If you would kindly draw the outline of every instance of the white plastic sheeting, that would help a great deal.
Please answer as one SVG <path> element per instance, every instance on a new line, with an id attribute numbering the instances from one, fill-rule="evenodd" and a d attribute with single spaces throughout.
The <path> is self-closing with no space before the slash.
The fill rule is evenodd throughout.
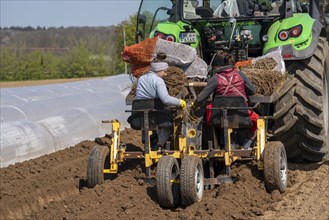
<path id="1" fill-rule="evenodd" d="M 90 139 L 104 135 L 109 132 L 111 128 L 110 124 L 104 124 L 100 122 L 104 120 L 118 119 L 121 123 L 121 128 L 128 127 L 127 118 L 129 114 L 124 112 L 131 107 L 125 105 L 125 98 L 130 90 L 131 82 L 127 73 L 115 76 L 109 77 L 102 79 L 96 79 L 70 83 L 28 87 L 12 88 L 4 88 L 0 90 L 1 94 L 0 117 L 1 124 L 0 137 L 0 167 L 4 167 L 9 165 L 57 151 L 76 144 L 83 140 Z"/>

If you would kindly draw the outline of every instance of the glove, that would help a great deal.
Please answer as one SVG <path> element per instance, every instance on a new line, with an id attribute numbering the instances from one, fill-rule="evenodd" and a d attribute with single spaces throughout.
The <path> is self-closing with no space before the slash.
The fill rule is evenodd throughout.
<path id="1" fill-rule="evenodd" d="M 186 107 L 186 102 L 185 101 L 181 99 L 180 102 L 180 107 L 183 109 L 187 108 Z"/>

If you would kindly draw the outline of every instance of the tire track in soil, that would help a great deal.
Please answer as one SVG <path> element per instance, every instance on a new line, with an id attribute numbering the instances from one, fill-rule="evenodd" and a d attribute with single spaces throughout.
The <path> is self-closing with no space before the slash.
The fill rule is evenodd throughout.
<path id="1" fill-rule="evenodd" d="M 273 210 L 265 213 L 264 219 L 280 219 L 284 218 L 289 219 L 314 219 L 325 220 L 329 219 L 329 179 L 329 162 L 328 160 L 324 162 L 315 164 L 290 164 L 290 169 L 292 170 L 289 174 L 291 179 L 292 185 L 287 191 L 282 201 L 279 202 L 274 206 Z"/>
<path id="2" fill-rule="evenodd" d="M 38 219 L 150 219 L 158 218 L 162 219 L 166 218 L 179 219 L 259 219 L 274 216 L 282 209 L 280 204 L 286 202 L 286 208 L 287 212 L 294 207 L 294 202 L 287 203 L 292 198 L 307 198 L 300 188 L 305 184 L 311 184 L 305 177 L 315 181 L 319 178 L 324 178 L 328 168 L 324 167 L 329 165 L 319 165 L 323 172 L 305 171 L 300 169 L 312 169 L 306 166 L 292 167 L 289 172 L 293 184 L 283 196 L 275 193 L 266 193 L 262 178 L 255 165 L 251 163 L 241 164 L 236 164 L 232 170 L 232 175 L 237 182 L 222 185 L 212 190 L 206 190 L 202 202 L 186 207 L 179 207 L 175 209 L 163 209 L 157 204 L 156 199 L 155 184 L 144 184 L 143 161 L 137 160 L 131 160 L 126 162 L 121 166 L 117 177 L 91 189 L 86 187 L 86 171 L 88 156 L 95 143 L 91 141 L 85 141 L 75 146 L 52 154 L 0 169 L 0 182 L 1 186 L 0 197 L 0 219 L 15 219 L 19 218 Z M 141 146 L 139 133 L 127 128 L 122 134 L 122 142 L 127 143 L 127 147 L 136 149 L 136 146 Z M 314 210 L 313 217 L 319 215 L 318 210 Z M 321 184 L 321 189 L 327 186 Z M 317 176 L 321 172 L 323 176 Z"/>

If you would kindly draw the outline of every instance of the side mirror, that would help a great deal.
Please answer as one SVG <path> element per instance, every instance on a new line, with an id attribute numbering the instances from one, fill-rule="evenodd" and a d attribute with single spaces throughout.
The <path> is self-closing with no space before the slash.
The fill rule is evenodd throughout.
<path id="1" fill-rule="evenodd" d="M 138 19 L 138 23 L 145 24 L 146 24 L 146 16 L 143 14 L 139 14 Z"/>

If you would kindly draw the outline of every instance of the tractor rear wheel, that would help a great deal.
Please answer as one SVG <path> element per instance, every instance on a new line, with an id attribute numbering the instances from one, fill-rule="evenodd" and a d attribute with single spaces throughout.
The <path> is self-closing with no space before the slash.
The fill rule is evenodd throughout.
<path id="1" fill-rule="evenodd" d="M 87 173 L 87 183 L 88 187 L 93 187 L 104 182 L 105 178 L 104 177 L 103 169 L 108 169 L 109 165 L 109 147 L 105 146 L 98 145 L 94 146 L 91 152 L 88 160 Z"/>
<path id="2" fill-rule="evenodd" d="M 163 207 L 167 208 L 171 208 L 175 207 L 179 204 L 180 200 L 179 183 L 179 165 L 177 159 L 171 156 L 162 156 L 157 164 L 156 177 L 156 187 L 157 197 L 159 204 Z"/>
<path id="3" fill-rule="evenodd" d="M 328 151 L 329 139 L 328 117 L 329 113 L 328 103 L 329 101 L 329 49 L 327 40 L 320 36 L 317 48 L 312 57 L 304 60 L 292 61 L 286 62 L 287 70 L 289 74 L 287 79 L 278 92 L 274 93 L 274 120 L 275 128 L 273 140 L 279 140 L 284 144 L 287 153 L 288 159 L 299 161 L 305 160 L 312 161 L 321 161 Z"/>
<path id="4" fill-rule="evenodd" d="M 264 180 L 267 191 L 271 192 L 275 190 L 279 190 L 282 194 L 286 189 L 287 188 L 288 176 L 288 166 L 286 154 L 285 149 L 282 143 L 278 141 L 273 141 L 275 142 L 268 142 L 266 145 L 264 155 Z"/>
<path id="5" fill-rule="evenodd" d="M 193 156 L 185 156 L 182 160 L 181 168 L 180 181 L 180 191 L 183 205 L 187 206 L 197 202 L 199 202 L 202 200 L 204 189 L 204 175 L 202 162 L 200 158 Z"/>

